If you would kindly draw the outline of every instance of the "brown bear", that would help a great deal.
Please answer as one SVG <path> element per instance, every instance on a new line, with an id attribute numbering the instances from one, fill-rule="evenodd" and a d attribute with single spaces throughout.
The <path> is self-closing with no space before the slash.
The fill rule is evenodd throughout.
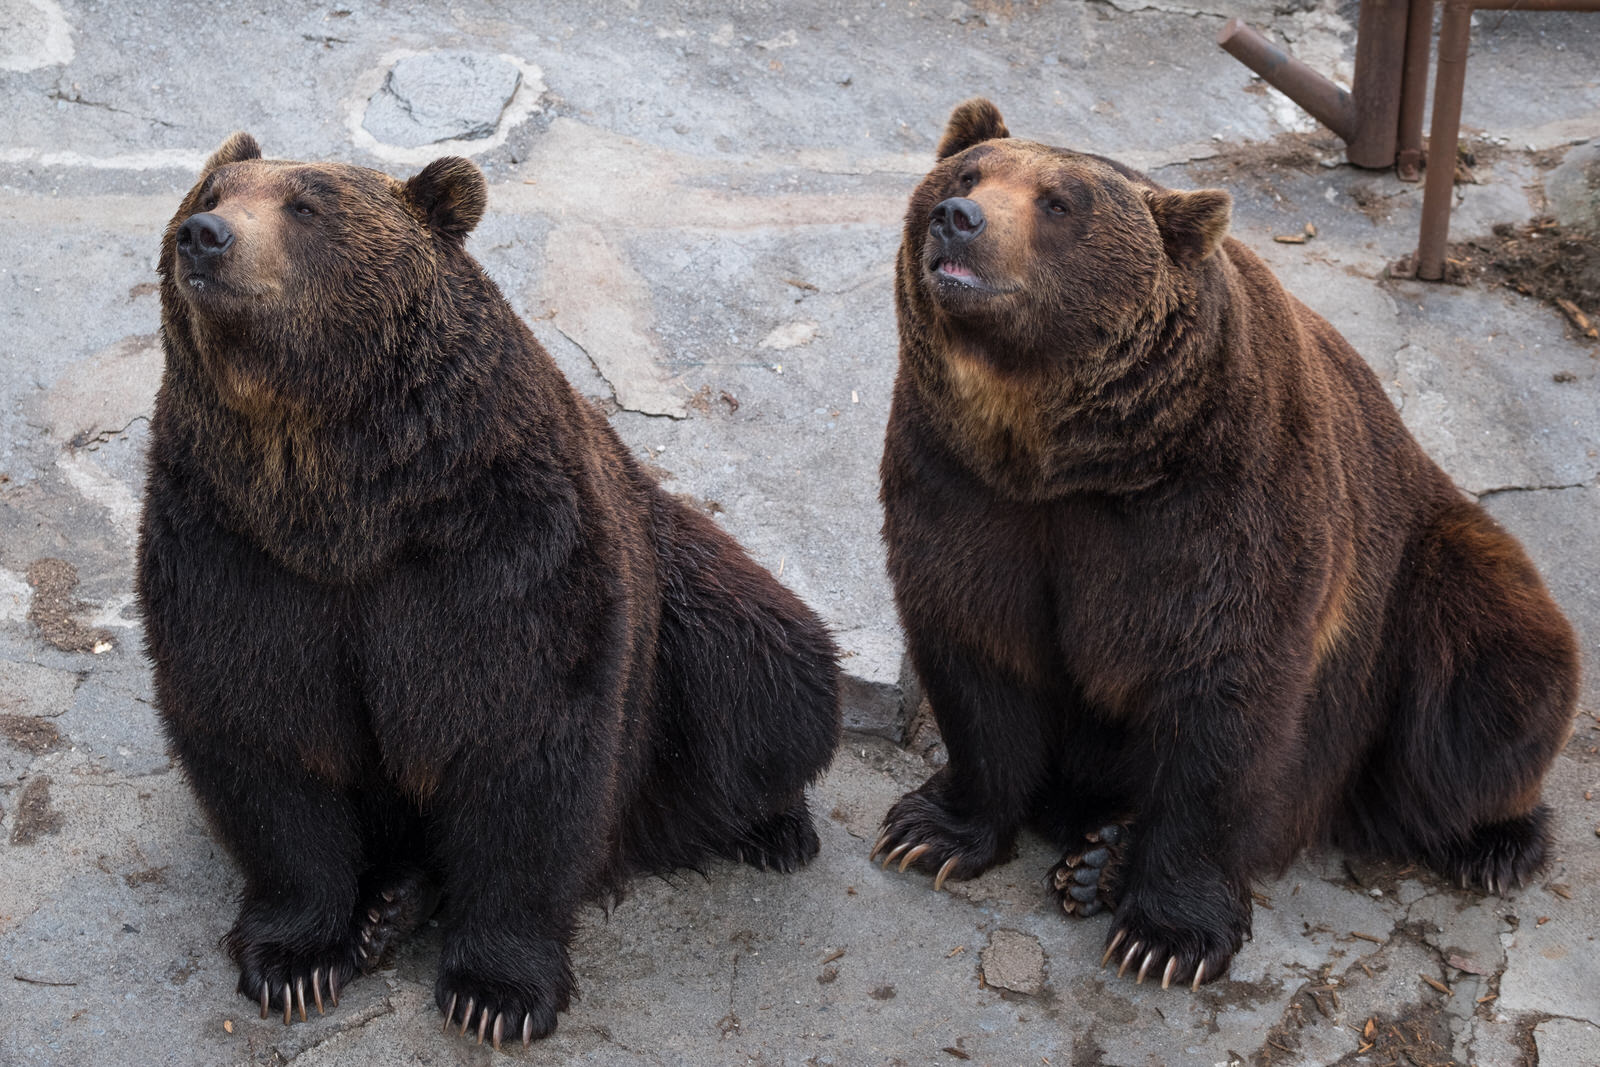
<path id="1" fill-rule="evenodd" d="M 1007 856 L 1019 827 L 1034 826 L 1065 850 L 1050 882 L 1069 913 L 1115 906 L 1104 959 L 1195 986 L 1221 976 L 1251 928 L 1251 877 L 1283 867 L 1301 847 L 1328 842 L 1358 854 L 1425 863 L 1451 878 L 1495 893 L 1523 880 L 1545 860 L 1549 820 L 1540 781 L 1572 728 L 1578 674 L 1575 638 L 1523 551 L 1420 450 L 1360 356 L 1227 231 L 1231 199 L 1222 191 L 1176 192 L 1105 158 L 1012 138 L 993 104 L 975 99 L 956 108 L 937 148 L 938 163 L 911 197 L 896 273 L 900 355 L 880 477 L 889 567 L 910 653 L 949 751 L 949 764 L 891 807 L 873 853 L 947 877 L 971 878 Z"/>
<path id="2" fill-rule="evenodd" d="M 836 647 L 817 617 L 710 521 L 658 489 L 594 406 L 579 397 L 463 245 L 487 205 L 484 176 L 466 159 L 440 158 L 404 183 L 363 167 L 264 160 L 253 138 L 237 133 L 212 156 L 165 231 L 160 262 L 165 372 L 155 409 L 136 576 L 160 712 L 173 752 L 245 878 L 241 910 L 225 942 L 240 968 L 239 992 L 290 1021 L 370 968 L 443 900 L 444 945 L 435 994 L 446 1023 L 493 1039 L 547 1035 L 574 988 L 567 948 L 581 901 L 616 892 L 631 875 L 702 866 L 719 855 L 787 872 L 819 850 L 803 791 L 828 764 L 840 733 Z"/>

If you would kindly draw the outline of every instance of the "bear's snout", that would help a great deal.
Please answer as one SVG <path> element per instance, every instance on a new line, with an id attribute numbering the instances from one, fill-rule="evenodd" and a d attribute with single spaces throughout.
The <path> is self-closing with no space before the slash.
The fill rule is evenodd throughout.
<path id="1" fill-rule="evenodd" d="M 976 201 L 962 197 L 952 197 L 937 204 L 931 214 L 929 228 L 931 235 L 948 245 L 966 243 L 978 236 L 986 227 L 987 221 L 982 208 Z"/>
<path id="2" fill-rule="evenodd" d="M 225 220 L 217 214 L 207 212 L 196 214 L 187 219 L 179 228 L 176 239 L 179 252 L 194 265 L 227 252 L 234 242 L 234 233 Z"/>

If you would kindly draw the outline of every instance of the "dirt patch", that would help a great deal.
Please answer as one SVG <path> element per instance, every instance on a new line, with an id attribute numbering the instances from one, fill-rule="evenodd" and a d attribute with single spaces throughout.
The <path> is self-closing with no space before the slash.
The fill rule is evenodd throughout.
<path id="1" fill-rule="evenodd" d="M 1378 1065 L 1382 1067 L 1458 1067 L 1459 1062 L 1451 1056 L 1452 1039 L 1448 1019 L 1441 1007 L 1433 1004 L 1415 1004 L 1407 1007 L 1395 1017 L 1374 1017 L 1357 1026 L 1362 1038 L 1357 1050 L 1336 1061 L 1334 1067 Z"/>
<path id="2" fill-rule="evenodd" d="M 122 877 L 125 883 L 130 887 L 155 884 L 165 884 L 165 876 L 168 866 L 163 865 L 158 867 L 149 868 L 138 871 L 124 873 Z"/>
<path id="3" fill-rule="evenodd" d="M 1359 211 L 1375 224 L 1383 223 L 1393 215 L 1392 201 L 1407 194 L 1403 191 L 1384 192 L 1376 182 L 1365 182 L 1352 185 L 1349 190 L 1351 200 Z"/>
<path id="4" fill-rule="evenodd" d="M 1327 159 L 1343 160 L 1342 142 L 1326 130 L 1303 133 L 1288 132 L 1266 141 L 1221 146 L 1216 156 L 1190 164 L 1191 171 L 1204 182 L 1220 185 L 1252 183 L 1269 195 L 1282 195 L 1278 184 L 1281 180 L 1313 172 Z"/>
<path id="5" fill-rule="evenodd" d="M 34 591 L 27 617 L 36 625 L 47 642 L 62 651 L 103 653 L 113 647 L 113 637 L 107 630 L 87 627 L 74 617 L 88 607 L 72 596 L 80 582 L 75 568 L 65 560 L 53 558 L 40 558 L 29 565 L 25 578 Z"/>
<path id="6" fill-rule="evenodd" d="M 1563 230 L 1552 218 L 1537 218 L 1524 225 L 1500 224 L 1490 236 L 1452 244 L 1447 254 L 1446 276 L 1453 283 L 1506 287 L 1549 304 L 1565 316 L 1573 333 L 1593 341 L 1600 340 L 1600 240 Z"/>
<path id="7" fill-rule="evenodd" d="M 46 719 L 17 715 L 0 715 L 0 733 L 16 748 L 35 755 L 43 754 L 56 747 L 60 740 L 60 733 L 54 724 Z"/>
<path id="8" fill-rule="evenodd" d="M 40 837 L 57 832 L 63 824 L 63 816 L 51 807 L 50 787 L 52 780 L 49 775 L 39 775 L 32 778 L 22 790 L 16 806 L 10 838 L 12 846 L 32 844 Z"/>

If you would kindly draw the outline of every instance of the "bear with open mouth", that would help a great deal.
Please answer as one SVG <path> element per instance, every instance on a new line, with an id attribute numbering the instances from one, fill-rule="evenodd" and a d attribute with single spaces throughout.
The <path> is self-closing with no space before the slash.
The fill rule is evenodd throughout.
<path id="1" fill-rule="evenodd" d="M 889 567 L 910 653 L 948 750 L 949 764 L 892 806 L 872 854 L 946 878 L 971 878 L 1007 858 L 1019 828 L 1031 825 L 1063 849 L 1049 882 L 1067 913 L 1113 912 L 1104 961 L 1196 987 L 1221 976 L 1251 930 L 1251 877 L 1281 869 L 1301 848 L 1327 842 L 1357 854 L 1423 863 L 1465 886 L 1496 893 L 1524 880 L 1546 860 L 1550 820 L 1540 783 L 1571 730 L 1579 680 L 1575 637 L 1521 547 L 1421 451 L 1364 361 L 1329 323 L 1286 292 L 1258 257 L 1227 233 L 1232 201 L 1222 190 L 1173 191 L 1112 160 L 1011 137 L 998 109 L 981 98 L 957 107 L 907 212 L 896 277 L 900 359 L 880 475 Z"/>

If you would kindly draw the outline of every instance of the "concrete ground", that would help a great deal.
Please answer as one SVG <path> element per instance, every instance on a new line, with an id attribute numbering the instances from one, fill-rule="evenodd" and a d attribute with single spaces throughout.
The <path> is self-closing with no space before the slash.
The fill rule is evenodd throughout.
<path id="1" fill-rule="evenodd" d="M 830 620 L 848 654 L 850 735 L 816 797 L 824 851 L 812 867 L 786 878 L 732 866 L 638 886 L 610 915 L 588 910 L 573 952 L 583 996 L 549 1041 L 505 1057 L 546 1064 L 1059 1064 L 1600 1064 L 1600 612 L 1600 396 L 1596 352 L 1555 310 L 1507 292 L 1385 280 L 1385 265 L 1413 247 L 1421 190 L 1344 164 L 1337 145 L 1211 43 L 1226 16 L 1240 14 L 1322 70 L 1349 75 L 1354 4 L 1308 0 L 948 0 L 494 4 L 0 0 L 0 732 L 0 1064 L 482 1064 L 496 1055 L 440 1033 L 430 993 L 437 934 L 420 937 L 326 1017 L 290 1026 L 255 1018 L 220 947 L 240 882 L 163 749 L 131 597 L 131 560 L 151 399 L 161 371 L 154 264 L 160 232 L 205 156 L 234 128 L 250 129 L 271 156 L 362 162 L 404 175 L 444 151 L 472 152 L 492 182 L 490 213 L 469 244 L 581 390 L 612 405 L 616 427 L 670 488 L 695 499 Z M 1236 196 L 1236 230 L 1368 357 L 1415 434 L 1450 473 L 1525 542 L 1582 635 L 1589 679 L 1574 739 L 1545 786 L 1558 823 L 1556 858 L 1537 884 L 1493 900 L 1457 891 L 1416 870 L 1371 867 L 1319 852 L 1258 888 L 1254 935 L 1227 978 L 1195 994 L 1137 986 L 1095 968 L 1107 920 L 1065 921 L 1046 899 L 1041 877 L 1055 857 L 1029 839 L 1014 862 L 936 895 L 926 877 L 885 873 L 866 861 L 879 817 L 939 756 L 925 732 L 906 739 L 906 680 L 877 531 L 876 469 L 896 353 L 889 278 L 903 206 L 954 103 L 979 92 L 997 100 L 1017 134 L 1119 156 L 1174 186 L 1222 185 Z M 1573 141 L 1600 136 L 1600 27 L 1595 16 L 1483 13 L 1477 17 L 1465 112 L 1479 184 L 1461 186 L 1455 236 L 1536 214 L 1543 174 Z"/>

